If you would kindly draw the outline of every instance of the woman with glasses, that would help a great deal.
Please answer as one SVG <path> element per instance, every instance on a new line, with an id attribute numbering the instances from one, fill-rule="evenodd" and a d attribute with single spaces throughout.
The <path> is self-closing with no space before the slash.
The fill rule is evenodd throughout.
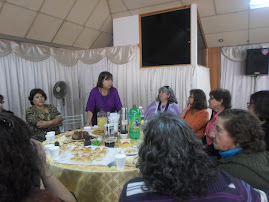
<path id="1" fill-rule="evenodd" d="M 4 101 L 4 96 L 0 94 L 0 112 L 5 112 L 14 114 L 13 113 L 13 112 L 5 110 L 3 107 Z"/>
<path id="2" fill-rule="evenodd" d="M 209 114 L 207 110 L 207 105 L 206 96 L 202 89 L 193 89 L 191 90 L 190 91 L 190 95 L 188 98 L 185 109 L 183 111 L 180 115 L 180 117 L 184 119 L 187 123 L 188 122 L 193 129 L 195 133 L 198 137 L 202 138 L 204 137 L 206 125 L 209 119 Z"/>
<path id="3" fill-rule="evenodd" d="M 161 112 L 165 112 L 178 116 L 180 115 L 180 110 L 177 104 L 178 103 L 172 88 L 168 86 L 164 86 L 158 89 L 158 95 L 155 101 L 152 102 L 148 107 L 145 114 L 145 120 L 150 116 L 153 114 L 159 113 Z"/>
<path id="4" fill-rule="evenodd" d="M 210 97 L 208 101 L 209 103 L 209 108 L 212 109 L 212 115 L 210 120 L 207 124 L 206 129 L 206 139 L 207 145 L 212 145 L 213 141 L 212 137 L 211 136 L 212 133 L 215 129 L 216 120 L 219 115 L 223 110 L 231 108 L 231 95 L 229 91 L 225 89 L 219 88 L 216 89 L 211 91 L 209 94 Z"/>
<path id="5" fill-rule="evenodd" d="M 261 123 L 263 129 L 265 133 L 265 141 L 267 145 L 267 146 L 266 150 L 269 151 L 269 105 L 269 91 L 258 91 L 250 96 L 250 102 L 247 103 L 248 107 L 248 110 L 257 116 Z"/>

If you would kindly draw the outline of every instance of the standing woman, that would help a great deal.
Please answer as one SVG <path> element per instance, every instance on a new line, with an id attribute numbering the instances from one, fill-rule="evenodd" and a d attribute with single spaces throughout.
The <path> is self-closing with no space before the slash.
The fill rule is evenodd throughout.
<path id="1" fill-rule="evenodd" d="M 153 114 L 160 112 L 165 112 L 178 116 L 180 115 L 180 110 L 177 104 L 178 103 L 172 88 L 168 86 L 164 86 L 158 89 L 158 96 L 155 101 L 154 101 L 149 105 L 145 114 L 145 120 L 150 116 Z"/>
<path id="2" fill-rule="evenodd" d="M 269 151 L 269 105 L 268 107 L 269 101 L 269 91 L 258 91 L 250 96 L 250 102 L 246 103 L 248 104 L 248 110 L 253 113 L 257 116 L 261 123 L 261 125 L 265 133 L 265 137 L 264 139 L 267 145 L 266 148 L 267 151 Z"/>
<path id="3" fill-rule="evenodd" d="M 99 73 L 98 83 L 97 81 L 97 86 L 91 90 L 88 100 L 86 108 L 87 114 L 87 118 L 85 126 L 89 126 L 92 122 L 92 125 L 97 125 L 97 114 L 101 109 L 101 108 L 106 112 L 113 112 L 117 111 L 118 112 L 122 109 L 122 105 L 117 89 L 113 87 L 113 77 L 111 73 L 106 71 Z"/>
<path id="4" fill-rule="evenodd" d="M 45 140 L 45 136 L 47 132 L 51 131 L 55 131 L 55 134 L 59 134 L 60 132 L 59 126 L 63 125 L 62 124 L 63 119 L 59 111 L 53 105 L 49 104 L 45 104 L 47 97 L 45 93 L 42 89 L 36 88 L 38 89 L 32 89 L 28 98 L 30 102 L 33 106 L 27 109 L 26 114 L 26 120 L 29 126 L 32 133 L 32 138 L 41 141 L 41 142 Z"/>
<path id="5" fill-rule="evenodd" d="M 206 96 L 202 89 L 193 89 L 191 90 L 190 91 L 190 95 L 188 98 L 185 109 L 183 111 L 180 116 L 182 118 L 192 127 L 198 137 L 203 138 L 205 133 L 206 125 L 209 119 L 209 114 L 207 110 L 207 105 Z"/>
<path id="6" fill-rule="evenodd" d="M 213 142 L 212 133 L 215 130 L 216 120 L 219 115 L 223 110 L 231 108 L 231 95 L 229 91 L 225 89 L 219 88 L 216 89 L 211 91 L 209 94 L 210 97 L 208 101 L 209 103 L 209 108 L 212 109 L 212 114 L 211 118 L 206 127 L 206 140 L 208 145 L 212 145 Z"/>

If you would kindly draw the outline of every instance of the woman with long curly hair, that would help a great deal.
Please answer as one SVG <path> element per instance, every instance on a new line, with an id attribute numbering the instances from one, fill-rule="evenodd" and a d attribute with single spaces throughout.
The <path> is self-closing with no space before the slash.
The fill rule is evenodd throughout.
<path id="1" fill-rule="evenodd" d="M 193 201 L 191 200 L 200 201 L 260 201 L 263 193 L 265 197 L 269 197 L 262 191 L 258 192 L 243 181 L 236 179 L 225 173 L 218 170 L 208 156 L 203 150 L 203 146 L 201 141 L 194 133 L 190 126 L 182 119 L 167 113 L 159 113 L 151 117 L 146 124 L 144 130 L 144 140 L 139 150 L 139 159 L 137 165 L 141 173 L 141 178 L 135 178 L 126 183 L 124 187 L 119 201 L 137 202 L 142 201 L 178 201 L 184 200 Z"/>
<path id="2" fill-rule="evenodd" d="M 239 109 L 227 109 L 220 113 L 216 123 L 216 131 L 212 134 L 214 134 L 213 142 L 215 149 L 219 150 L 222 157 L 217 163 L 218 167 L 231 175 L 244 181 L 256 188 L 269 191 L 269 153 L 265 150 L 264 133 L 257 117 L 253 114 L 247 111 Z"/>
<path id="3" fill-rule="evenodd" d="M 65 201 L 74 202 L 76 200 L 63 184 L 55 178 L 49 170 L 46 164 L 46 155 L 42 145 L 39 141 L 31 139 L 31 134 L 30 130 L 25 122 L 19 118 L 9 113 L 4 113 L 0 113 L 0 188 L 0 201 L 17 202 L 21 201 L 25 202 L 36 201 L 42 202 L 51 201 L 55 202 L 60 201 Z M 41 179 L 46 189 L 42 190 L 39 188 L 40 184 L 40 179 Z"/>

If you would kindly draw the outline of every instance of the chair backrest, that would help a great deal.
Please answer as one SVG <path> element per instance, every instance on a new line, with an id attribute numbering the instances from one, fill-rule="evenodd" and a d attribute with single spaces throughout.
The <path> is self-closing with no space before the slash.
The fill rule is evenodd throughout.
<path id="1" fill-rule="evenodd" d="M 83 114 L 78 114 L 80 115 L 69 116 L 65 116 L 63 117 L 63 121 L 62 132 L 64 132 L 68 130 L 72 130 L 74 129 L 81 128 L 85 125 L 84 124 Z"/>

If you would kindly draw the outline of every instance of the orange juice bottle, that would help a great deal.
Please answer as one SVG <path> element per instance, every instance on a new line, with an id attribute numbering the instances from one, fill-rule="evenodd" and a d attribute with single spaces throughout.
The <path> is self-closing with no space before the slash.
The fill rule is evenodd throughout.
<path id="1" fill-rule="evenodd" d="M 107 116 L 105 112 L 104 112 L 102 108 L 101 109 L 97 114 L 97 124 L 99 128 L 99 129 L 104 130 L 104 126 L 107 122 Z"/>

